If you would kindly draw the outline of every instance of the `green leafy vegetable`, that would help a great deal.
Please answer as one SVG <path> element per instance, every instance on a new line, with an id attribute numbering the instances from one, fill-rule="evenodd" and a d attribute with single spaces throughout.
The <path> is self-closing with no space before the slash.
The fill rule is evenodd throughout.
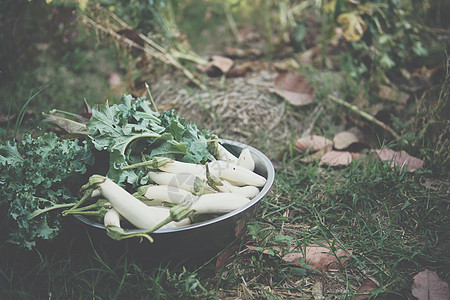
<path id="1" fill-rule="evenodd" d="M 21 141 L 15 142 L 10 141 L 0 145 L 0 210 L 5 216 L 2 221 L 2 226 L 8 229 L 9 237 L 12 242 L 30 249 L 35 245 L 37 239 L 50 239 L 56 236 L 61 228 L 62 216 L 56 211 L 51 210 L 57 208 L 69 207 L 77 202 L 77 192 L 79 188 L 85 181 L 84 175 L 87 171 L 87 167 L 93 164 L 94 158 L 92 153 L 88 148 L 85 142 L 61 140 L 53 133 L 47 133 L 34 139 L 31 135 L 25 135 Z"/>
<path id="2" fill-rule="evenodd" d="M 97 150 L 110 152 L 109 170 L 107 176 L 120 184 L 130 184 L 134 187 L 147 184 L 150 180 L 144 168 L 138 169 L 122 170 L 123 167 L 161 156 L 192 163 L 205 163 L 215 158 L 208 150 L 208 141 L 218 138 L 205 131 L 200 131 L 194 123 L 188 123 L 177 115 L 174 110 L 164 112 L 160 114 L 150 108 L 151 103 L 144 98 L 134 99 L 130 94 L 121 98 L 121 104 L 109 106 L 108 103 L 93 108 L 91 118 L 86 125 L 89 132 L 88 139 Z"/>

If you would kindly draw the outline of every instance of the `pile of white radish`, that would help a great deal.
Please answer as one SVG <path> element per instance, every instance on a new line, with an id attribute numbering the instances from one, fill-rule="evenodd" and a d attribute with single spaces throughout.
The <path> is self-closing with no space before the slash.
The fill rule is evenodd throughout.
<path id="1" fill-rule="evenodd" d="M 238 158 L 218 144 L 218 159 L 203 165 L 180 162 L 167 158 L 157 158 L 138 164 L 129 166 L 125 168 L 146 167 L 150 178 L 154 184 L 143 186 L 132 194 L 108 178 L 100 175 L 91 176 L 89 183 L 82 187 L 85 196 L 72 208 L 63 212 L 64 215 L 73 214 L 93 215 L 102 218 L 109 236 L 117 240 L 133 237 L 144 237 L 151 241 L 150 233 L 160 228 L 172 228 L 191 224 L 191 215 L 215 215 L 228 213 L 246 205 L 260 192 L 259 188 L 265 185 L 266 179 L 254 172 L 255 163 L 248 148 L 243 149 Z M 126 231 L 120 226 L 123 218 L 141 231 Z M 97 195 L 103 198 L 95 204 L 82 207 L 83 203 Z M 96 211 L 91 211 L 94 206 Z"/>

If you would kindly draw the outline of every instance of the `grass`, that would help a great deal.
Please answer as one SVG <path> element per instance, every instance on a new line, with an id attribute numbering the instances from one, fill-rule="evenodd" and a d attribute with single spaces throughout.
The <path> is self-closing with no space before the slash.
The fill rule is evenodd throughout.
<path id="1" fill-rule="evenodd" d="M 373 293 L 384 299 L 391 297 L 406 298 L 410 293 L 413 276 L 424 269 L 436 270 L 442 279 L 449 277 L 448 231 L 449 217 L 447 192 L 428 189 L 415 180 L 416 175 L 391 168 L 377 161 L 366 163 L 355 163 L 343 169 L 323 169 L 314 164 L 302 164 L 296 159 L 285 159 L 278 168 L 276 183 L 272 192 L 262 203 L 257 218 L 248 225 L 248 234 L 240 249 L 219 269 L 214 268 L 215 259 L 195 261 L 183 260 L 154 261 L 137 256 L 126 245 L 117 249 L 101 242 L 78 223 L 69 224 L 67 232 L 55 241 L 41 245 L 31 253 L 2 243 L 0 260 L 2 267 L 0 283 L 4 298 L 27 299 L 38 294 L 40 298 L 84 298 L 111 299 L 135 298 L 142 299 L 187 299 L 201 297 L 222 299 L 227 295 L 248 294 L 255 298 L 287 299 L 289 294 L 306 298 L 312 291 L 312 282 L 324 281 L 330 298 L 343 299 L 354 295 L 362 280 L 367 277 L 375 279 L 380 285 Z M 276 255 L 277 251 L 288 251 L 290 245 L 298 245 L 300 250 L 311 244 L 320 244 L 335 250 L 341 247 L 354 250 L 349 263 L 339 271 L 329 272 L 312 270 L 307 264 L 295 264 L 284 261 Z M 244 244 L 260 247 L 259 251 L 249 251 Z M 273 247 L 272 254 L 264 254 L 261 249 Z"/>
<path id="2" fill-rule="evenodd" d="M 381 286 L 376 292 L 386 297 L 396 295 L 406 297 L 410 292 L 413 276 L 425 268 L 435 269 L 444 278 L 448 278 L 449 257 L 448 253 L 448 201 L 445 194 L 429 190 L 417 183 L 412 176 L 403 170 L 395 170 L 377 161 L 366 164 L 353 164 L 347 168 L 336 170 L 330 169 L 322 170 L 313 165 L 303 165 L 295 161 L 290 161 L 278 170 L 274 196 L 269 199 L 262 211 L 260 220 L 249 225 L 252 243 L 262 246 L 273 245 L 288 248 L 288 244 L 296 244 L 302 246 L 314 243 L 339 246 L 354 250 L 350 264 L 336 274 L 342 284 L 341 289 L 346 290 L 334 296 L 339 297 L 350 297 L 358 287 L 358 282 L 367 276 L 376 279 Z M 285 271 L 299 267 L 288 266 L 280 260 L 274 259 L 279 266 L 269 272 L 265 270 L 272 262 L 266 255 L 250 257 L 258 273 L 252 276 L 256 278 L 261 277 L 264 281 L 277 282 L 272 288 L 277 289 L 281 283 L 293 276 Z M 315 274 L 306 268 L 298 272 L 308 279 Z M 338 279 L 330 279 L 327 274 L 326 278 L 332 286 Z M 300 286 L 292 287 L 299 292 L 305 290 Z M 265 282 L 254 282 L 261 287 Z M 244 256 L 242 264 L 249 258 Z M 284 277 L 277 277 L 285 273 Z"/>

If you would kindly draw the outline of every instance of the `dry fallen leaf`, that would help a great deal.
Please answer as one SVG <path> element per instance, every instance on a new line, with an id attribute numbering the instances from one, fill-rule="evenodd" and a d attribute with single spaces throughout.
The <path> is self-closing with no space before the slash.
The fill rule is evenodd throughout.
<path id="1" fill-rule="evenodd" d="M 350 259 L 352 253 L 352 249 L 347 252 L 343 249 L 338 249 L 334 255 L 329 249 L 324 247 L 315 245 L 313 246 L 307 246 L 305 250 L 306 256 L 304 262 L 310 266 L 314 269 L 319 270 L 335 270 L 346 264 Z M 289 253 L 282 257 L 283 260 L 291 262 L 298 264 L 302 264 L 303 251 L 299 251 Z"/>
<path id="2" fill-rule="evenodd" d="M 378 284 L 376 283 L 372 280 L 368 278 L 367 278 L 362 281 L 361 285 L 356 292 L 356 296 L 355 296 L 354 300 L 365 300 L 369 298 L 369 293 L 378 288 Z"/>
<path id="3" fill-rule="evenodd" d="M 331 151 L 331 148 L 327 149 L 321 149 L 318 151 L 306 156 L 301 158 L 299 161 L 305 163 L 310 163 L 315 161 L 321 159 L 322 156 L 329 151 Z"/>
<path id="4" fill-rule="evenodd" d="M 303 152 L 315 152 L 321 150 L 325 150 L 325 152 L 329 151 L 332 149 L 333 143 L 332 141 L 324 137 L 316 135 L 307 135 L 309 136 L 302 137 L 296 140 L 294 144 L 295 144 L 296 148 Z"/>
<path id="5" fill-rule="evenodd" d="M 414 280 L 412 288 L 412 295 L 419 300 L 446 300 L 450 299 L 450 294 L 448 284 L 440 279 L 436 272 L 426 270 L 421 272 L 414 276 Z"/>
<path id="6" fill-rule="evenodd" d="M 352 160 L 352 156 L 350 152 L 346 151 L 329 151 L 322 156 L 320 162 L 319 161 L 319 166 L 327 165 L 330 166 L 346 166 L 350 164 Z"/>
<path id="7" fill-rule="evenodd" d="M 389 149 L 382 149 L 380 150 L 374 150 L 374 151 L 382 161 L 386 161 L 390 162 L 391 167 L 398 167 L 402 168 L 406 166 L 406 167 L 409 172 L 413 172 L 423 166 L 423 162 L 421 159 L 411 156 L 405 151 L 403 150 L 399 152 Z"/>
<path id="8" fill-rule="evenodd" d="M 298 250 L 296 246 L 291 246 L 289 253 L 281 257 L 285 261 L 291 262 L 298 265 L 309 265 L 312 269 L 319 270 L 335 270 L 339 269 L 349 261 L 352 254 L 354 250 L 350 250 L 338 249 L 335 254 L 327 248 L 321 246 L 315 245 L 309 245 L 304 249 Z M 281 253 L 281 247 L 270 247 L 275 250 Z M 246 246 L 250 250 L 256 250 L 258 247 L 250 246 Z M 267 254 L 271 253 L 266 249 L 261 252 Z M 305 258 L 303 260 L 304 254 L 306 254 Z"/>
<path id="9" fill-rule="evenodd" d="M 278 75 L 275 79 L 275 88 L 269 88 L 270 91 L 277 94 L 285 99 L 290 103 L 295 106 L 300 106 L 305 105 L 311 103 L 314 99 L 314 89 L 312 85 L 307 81 L 306 77 L 301 75 L 296 72 L 286 72 Z"/>
<path id="10" fill-rule="evenodd" d="M 361 153 L 350 152 L 352 159 L 352 161 L 359 160 L 357 159 L 361 159 L 365 156 L 363 155 L 365 154 Z"/>
<path id="11" fill-rule="evenodd" d="M 335 149 L 341 150 L 346 148 L 350 146 L 350 145 L 359 141 L 358 137 L 353 133 L 349 131 L 344 131 L 335 135 L 333 139 Z"/>
<path id="12" fill-rule="evenodd" d="M 214 55 L 209 58 L 208 64 L 204 65 L 200 65 L 196 67 L 201 71 L 206 73 L 210 76 L 219 76 L 228 72 L 229 72 L 234 63 L 234 61 L 226 57 L 215 55 Z"/>

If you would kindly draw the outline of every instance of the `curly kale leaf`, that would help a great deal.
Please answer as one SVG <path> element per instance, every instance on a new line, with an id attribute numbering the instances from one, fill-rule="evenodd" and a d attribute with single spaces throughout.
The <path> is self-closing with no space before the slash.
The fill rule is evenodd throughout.
<path id="1" fill-rule="evenodd" d="M 94 156 L 85 143 L 81 143 L 77 141 L 61 140 L 53 133 L 47 133 L 34 139 L 31 135 L 25 135 L 21 141 L 15 142 L 8 142 L 0 145 L 0 163 L 2 167 L 0 174 L 0 209 L 7 212 L 7 224 L 10 240 L 19 245 L 31 249 L 39 239 L 53 239 L 61 230 L 62 218 L 58 211 L 49 211 L 38 215 L 35 213 L 47 210 L 52 207 L 68 207 L 77 201 L 77 193 L 79 188 L 87 179 L 83 176 L 87 171 L 87 167 L 94 163 Z"/>

